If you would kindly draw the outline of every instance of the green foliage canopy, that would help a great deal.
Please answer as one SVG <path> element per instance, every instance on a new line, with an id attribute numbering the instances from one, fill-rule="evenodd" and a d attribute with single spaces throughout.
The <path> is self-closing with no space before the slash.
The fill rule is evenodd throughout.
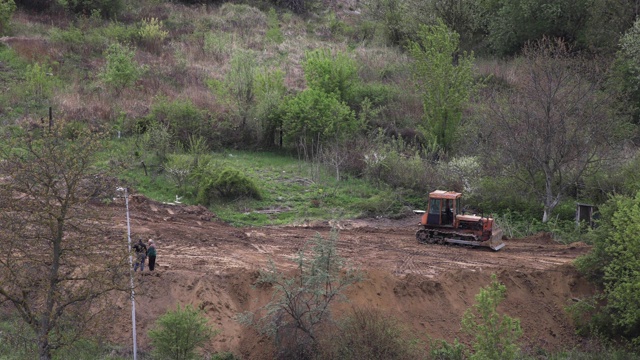
<path id="1" fill-rule="evenodd" d="M 424 129 L 425 135 L 434 140 L 445 153 L 452 150 L 457 130 L 461 122 L 463 109 L 475 89 L 473 75 L 473 68 L 474 56 L 465 52 L 459 54 L 459 35 L 448 28 L 443 22 L 439 21 L 435 26 L 422 26 L 418 34 L 418 41 L 410 43 L 408 47 L 409 52 L 415 61 L 414 71 L 417 77 L 418 85 L 423 97 L 424 119 Z"/>
<path id="2" fill-rule="evenodd" d="M 474 352 L 469 358 L 473 360 L 505 360 L 514 359 L 518 356 L 519 348 L 516 342 L 522 335 L 519 319 L 515 319 L 497 312 L 497 307 L 505 299 L 506 286 L 499 282 L 493 273 L 491 284 L 481 290 L 476 296 L 476 304 L 465 312 L 462 321 L 462 327 L 465 332 L 475 336 L 475 341 L 473 345 Z"/>
<path id="3" fill-rule="evenodd" d="M 319 144 L 326 140 L 346 137 L 363 128 L 360 120 L 356 118 L 354 112 L 344 103 L 337 99 L 335 95 L 329 94 L 323 91 L 311 88 L 303 91 L 296 96 L 284 102 L 281 109 L 285 142 L 297 146 L 303 144 Z"/>
<path id="4" fill-rule="evenodd" d="M 118 95 L 126 88 L 133 85 L 139 79 L 143 72 L 144 68 L 138 65 L 134 59 L 135 51 L 127 46 L 115 43 L 108 47 L 104 54 L 106 59 L 106 63 L 100 75 L 103 81 L 114 89 Z"/>
<path id="5" fill-rule="evenodd" d="M 562 38 L 571 43 L 575 42 L 579 37 L 589 17 L 589 6 L 592 1 L 586 0 L 485 0 L 481 2 L 487 27 L 488 41 L 492 49 L 499 55 L 511 55 L 517 53 L 526 42 L 540 39 L 544 36 Z"/>
<path id="6" fill-rule="evenodd" d="M 0 36 L 7 32 L 12 15 L 16 9 L 16 5 L 14 0 L 0 0 Z"/>
<path id="7" fill-rule="evenodd" d="M 352 89 L 358 80 L 357 73 L 357 66 L 355 60 L 340 51 L 333 56 L 326 48 L 305 53 L 307 54 L 303 66 L 306 81 L 309 88 L 322 91 L 328 94 L 333 94 L 339 99 L 344 102 L 348 102 L 352 94 Z"/>
<path id="8" fill-rule="evenodd" d="M 155 328 L 149 331 L 148 334 L 151 339 L 155 354 L 162 359 L 182 360 L 197 359 L 196 349 L 202 346 L 212 337 L 217 333 L 207 324 L 207 320 L 204 316 L 202 312 L 190 305 L 183 307 L 178 305 L 175 311 L 168 311 L 156 321 Z"/>
<path id="9" fill-rule="evenodd" d="M 604 293 L 607 303 L 603 310 L 607 316 L 598 318 L 610 324 L 598 324 L 609 328 L 613 327 L 612 335 L 620 334 L 637 342 L 640 341 L 640 304 L 637 300 L 640 295 L 640 241 L 640 191 L 634 197 L 616 196 L 600 209 L 601 219 L 599 225 L 594 234 L 594 248 L 589 254 L 578 259 L 576 264 L 579 269 L 604 286 Z"/>

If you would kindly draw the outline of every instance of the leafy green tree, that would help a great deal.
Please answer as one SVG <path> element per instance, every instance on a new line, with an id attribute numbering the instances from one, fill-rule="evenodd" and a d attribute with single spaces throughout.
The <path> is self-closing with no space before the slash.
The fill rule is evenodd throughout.
<path id="1" fill-rule="evenodd" d="M 182 307 L 178 304 L 176 310 L 173 311 L 169 310 L 156 321 L 155 328 L 148 332 L 156 356 L 161 359 L 182 360 L 197 359 L 198 357 L 196 350 L 208 342 L 216 333 L 208 324 L 206 318 L 201 311 L 190 305 Z"/>
<path id="2" fill-rule="evenodd" d="M 631 115 L 636 124 L 640 123 L 640 108 L 638 105 L 640 102 L 640 18 L 624 34 L 620 39 L 619 43 L 620 49 L 617 54 L 616 61 L 613 68 L 612 76 L 609 82 L 609 91 L 615 91 L 619 94 L 621 112 Z"/>
<path id="3" fill-rule="evenodd" d="M 322 91 L 311 88 L 303 91 L 296 96 L 285 101 L 280 108 L 285 142 L 295 147 L 312 158 L 319 154 L 320 146 L 329 139 L 336 139 L 346 137 L 355 133 L 363 127 L 360 120 L 356 118 L 354 112 L 345 104 L 336 98 L 336 96 Z"/>
<path id="4" fill-rule="evenodd" d="M 8 30 L 10 21 L 12 16 L 16 9 L 16 5 L 14 0 L 0 0 L 0 35 L 5 34 Z"/>
<path id="5" fill-rule="evenodd" d="M 640 294 L 640 240 L 640 191 L 633 197 L 617 196 L 612 198 L 602 209 L 602 217 L 595 235 L 593 250 L 585 256 L 578 259 L 577 264 L 578 268 L 604 287 L 604 295 L 606 299 L 606 304 L 602 310 L 605 315 L 596 317 L 603 323 L 597 324 L 613 336 L 622 335 L 636 342 L 640 342 L 640 304 L 637 300 Z"/>
<path id="6" fill-rule="evenodd" d="M 523 335 L 519 320 L 499 313 L 496 309 L 505 297 L 506 287 L 498 281 L 496 275 L 492 274 L 492 283 L 481 290 L 476 296 L 476 304 L 465 312 L 462 321 L 462 330 L 469 334 L 475 336 L 475 340 L 472 346 L 474 351 L 468 358 L 472 360 L 504 360 L 515 359 L 520 352 L 516 341 Z"/>
<path id="7" fill-rule="evenodd" d="M 124 89 L 133 85 L 143 74 L 144 68 L 138 65 L 134 59 L 135 54 L 134 50 L 124 45 L 118 43 L 114 43 L 108 47 L 104 54 L 106 59 L 106 63 L 100 75 L 100 76 L 105 83 L 113 88 L 118 96 Z"/>
<path id="8" fill-rule="evenodd" d="M 279 270 L 272 261 L 268 269 L 261 271 L 256 284 L 261 285 L 270 285 L 273 289 L 273 298 L 264 308 L 254 313 L 243 314 L 241 319 L 243 323 L 254 325 L 260 331 L 273 337 L 280 351 L 280 358 L 312 359 L 321 336 L 319 330 L 332 319 L 330 305 L 345 299 L 344 292 L 348 287 L 361 279 L 361 274 L 355 269 L 347 266 L 345 260 L 338 255 L 336 246 L 339 234 L 334 230 L 329 238 L 324 238 L 318 234 L 299 251 L 296 259 L 297 271 L 292 277 Z"/>
<path id="9" fill-rule="evenodd" d="M 332 94 L 342 101 L 348 103 L 352 96 L 353 88 L 358 79 L 357 74 L 357 65 L 354 59 L 341 52 L 332 55 L 328 49 L 320 49 L 306 53 L 303 68 L 308 88 L 322 91 L 328 94 Z"/>
<path id="10" fill-rule="evenodd" d="M 585 24 L 589 18 L 589 8 L 592 0 L 484 0 L 480 2 L 483 8 L 483 16 L 487 26 L 488 41 L 493 50 L 500 55 L 512 55 L 516 53 L 529 41 L 540 40 L 543 36 L 563 38 L 570 44 L 574 44 L 582 34 Z"/>
<path id="11" fill-rule="evenodd" d="M 436 17 L 441 19 L 450 29 L 460 35 L 460 47 L 463 49 L 469 49 L 478 48 L 484 45 L 482 40 L 485 35 L 484 19 L 482 15 L 482 10 L 481 1 L 473 0 L 441 0 L 437 1 L 428 1 L 429 7 L 435 14 Z"/>
<path id="12" fill-rule="evenodd" d="M 578 44 L 581 48 L 586 48 L 599 53 L 612 54 L 618 50 L 618 41 L 622 34 L 632 27 L 637 18 L 640 13 L 640 6 L 637 0 L 591 0 L 588 6 L 589 16 L 581 35 Z"/>
<path id="13" fill-rule="evenodd" d="M 459 35 L 448 28 L 443 22 L 439 21 L 435 26 L 422 26 L 418 34 L 418 41 L 410 43 L 408 47 L 409 52 L 415 61 L 414 69 L 418 85 L 423 97 L 424 119 L 423 131 L 428 138 L 435 140 L 441 150 L 447 153 L 451 151 L 455 140 L 458 128 L 462 120 L 462 113 L 475 89 L 473 75 L 473 68 L 474 56 L 465 52 L 459 53 Z"/>

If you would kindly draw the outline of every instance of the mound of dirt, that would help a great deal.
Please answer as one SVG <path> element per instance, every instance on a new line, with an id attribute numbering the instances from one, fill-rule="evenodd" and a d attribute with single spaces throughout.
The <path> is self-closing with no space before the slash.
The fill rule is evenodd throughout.
<path id="1" fill-rule="evenodd" d="M 416 336 L 425 340 L 429 337 L 451 341 L 456 337 L 467 343 L 472 339 L 460 331 L 460 321 L 465 310 L 475 303 L 475 296 L 481 288 L 489 284 L 493 273 L 507 286 L 507 297 L 498 310 L 521 320 L 524 336 L 522 343 L 525 348 L 552 350 L 571 347 L 579 343 L 564 307 L 576 299 L 591 295 L 595 289 L 575 271 L 571 261 L 590 250 L 585 244 L 560 245 L 545 235 L 506 240 L 506 247 L 499 251 L 466 247 L 418 244 L 415 240 L 416 222 L 409 218 L 397 221 L 376 219 L 344 221 L 337 224 L 316 223 L 305 226 L 234 228 L 215 220 L 215 216 L 203 208 L 157 203 L 144 198 L 131 198 L 132 231 L 134 236 L 151 237 L 156 240 L 158 251 L 157 267 L 154 273 L 136 274 L 138 334 L 139 345 L 142 350 L 149 350 L 148 331 L 158 317 L 178 304 L 192 304 L 204 310 L 211 324 L 222 332 L 205 347 L 208 352 L 230 351 L 247 359 L 272 359 L 271 343 L 251 329 L 240 325 L 235 319 L 237 314 L 257 309 L 271 299 L 271 290 L 254 286 L 258 273 L 271 259 L 284 271 L 295 268 L 292 258 L 316 234 L 328 236 L 333 226 L 341 228 L 337 245 L 339 254 L 365 273 L 366 279 L 347 290 L 349 301 L 335 308 L 338 313 L 348 311 L 353 307 L 375 308 L 397 318 L 414 330 Z M 115 300 L 122 310 L 112 323 L 112 340 L 122 344 L 130 343 L 131 327 L 130 299 L 124 294 Z M 115 242 L 127 230 L 123 204 L 114 203 L 107 208 L 113 211 Z"/>

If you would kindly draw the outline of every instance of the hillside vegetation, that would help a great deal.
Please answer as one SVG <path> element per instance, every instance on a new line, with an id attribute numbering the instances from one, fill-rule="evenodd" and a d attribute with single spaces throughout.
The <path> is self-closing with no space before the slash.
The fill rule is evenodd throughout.
<path id="1" fill-rule="evenodd" d="M 590 0 L 569 1 L 531 0 L 368 0 L 358 1 L 282 0 L 245 2 L 134 0 L 0 0 L 0 127 L 7 141 L 0 145 L 3 160 L 30 161 L 29 153 L 39 160 L 38 137 L 53 133 L 71 142 L 99 134 L 101 149 L 94 160 L 98 171 L 156 199 L 203 205 L 234 225 L 264 225 L 361 216 L 400 216 L 425 207 L 426 193 L 438 189 L 461 191 L 469 208 L 493 215 L 511 237 L 549 230 L 557 241 L 593 243 L 595 251 L 579 264 L 603 288 L 609 303 L 586 329 L 607 329 L 606 336 L 638 341 L 640 325 L 639 305 L 630 305 L 640 289 L 636 265 L 640 256 L 640 240 L 633 226 L 639 219 L 640 163 L 637 128 L 640 121 L 640 23 L 636 1 Z M 595 204 L 603 209 L 600 229 L 587 234 L 574 226 L 575 202 Z M 582 306 L 586 312 L 593 310 L 595 302 Z M 11 190 L 4 200 L 11 203 Z"/>

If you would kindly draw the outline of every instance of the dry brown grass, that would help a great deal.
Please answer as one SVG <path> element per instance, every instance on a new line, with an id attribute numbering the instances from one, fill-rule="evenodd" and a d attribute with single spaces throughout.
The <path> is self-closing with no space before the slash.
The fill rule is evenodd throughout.
<path id="1" fill-rule="evenodd" d="M 150 0 L 138 0 L 135 8 L 120 17 L 117 28 L 111 23 L 94 19 L 75 20 L 75 27 L 81 29 L 81 33 L 64 33 L 73 19 L 48 15 L 37 16 L 18 14 L 14 19 L 19 25 L 16 29 L 25 34 L 39 34 L 39 37 L 17 37 L 12 44 L 19 56 L 33 62 L 47 57 L 64 64 L 53 71 L 63 71 L 67 86 L 56 93 L 54 103 L 58 110 L 70 117 L 106 122 L 114 120 L 121 114 L 131 117 L 146 116 L 152 103 L 161 97 L 168 100 L 189 99 L 198 107 L 217 117 L 226 119 L 233 112 L 227 100 L 218 98 L 207 85 L 209 79 L 224 80 L 230 69 L 230 58 L 236 49 L 249 49 L 255 52 L 257 66 L 261 68 L 280 68 L 285 74 L 285 85 L 293 94 L 306 88 L 302 66 L 306 51 L 324 47 L 333 51 L 348 52 L 346 42 L 336 43 L 334 38 L 314 36 L 314 31 L 323 27 L 313 23 L 323 20 L 299 17 L 290 13 L 280 13 L 278 17 L 284 41 L 278 44 L 270 42 L 266 37 L 267 25 L 266 13 L 247 5 L 227 3 L 220 6 L 188 6 L 178 3 L 160 3 Z M 102 50 L 117 37 L 131 37 L 131 30 L 140 25 L 142 20 L 156 18 L 162 21 L 162 29 L 168 31 L 168 37 L 161 42 L 149 44 L 137 41 L 136 62 L 148 69 L 135 86 L 118 95 L 106 90 L 98 76 L 104 64 Z M 390 84 L 406 84 L 404 74 L 392 66 L 406 62 L 406 58 L 395 49 L 359 47 L 354 54 L 362 68 L 361 75 L 364 81 L 383 81 Z M 396 105 L 386 109 L 388 116 L 413 117 L 421 110 L 421 105 L 409 96 Z M 47 40 L 52 28 L 58 28 L 58 42 Z M 357 21 L 351 13 L 349 23 Z"/>

